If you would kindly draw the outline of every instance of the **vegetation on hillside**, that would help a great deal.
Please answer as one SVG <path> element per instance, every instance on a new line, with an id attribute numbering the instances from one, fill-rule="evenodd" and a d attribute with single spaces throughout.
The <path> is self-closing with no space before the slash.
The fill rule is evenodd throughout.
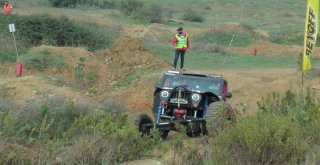
<path id="1" fill-rule="evenodd" d="M 34 104 L 27 107 L 21 107 L 21 112 L 17 106 L 1 96 L 0 107 L 0 137 L 5 141 L 0 144 L 4 147 L 10 145 L 12 149 L 1 150 L 1 163 L 7 164 L 44 163 L 53 163 L 57 161 L 66 162 L 73 164 L 81 163 L 88 164 L 112 164 L 140 158 L 154 149 L 161 150 L 174 150 L 178 159 L 167 160 L 169 164 L 181 163 L 196 164 L 244 164 L 266 164 L 270 163 L 283 164 L 315 163 L 319 161 L 320 137 L 318 133 L 320 129 L 320 104 L 309 91 L 305 94 L 289 91 L 282 97 L 277 92 L 264 98 L 258 103 L 259 107 L 258 114 L 240 119 L 236 125 L 222 130 L 215 138 L 211 139 L 204 137 L 189 143 L 184 143 L 184 138 L 178 138 L 168 143 L 160 143 L 158 133 L 154 130 L 151 137 L 141 137 L 135 127 L 129 124 L 126 116 L 120 113 L 93 115 L 88 112 L 85 106 L 77 107 L 72 101 L 56 98 L 51 98 L 42 104 Z M 27 146 L 34 152 L 26 153 L 22 150 L 17 152 L 18 145 Z M 39 145 L 43 146 L 37 149 Z"/>
<path id="2" fill-rule="evenodd" d="M 0 148 L 2 148 L 0 152 L 0 164 L 52 164 L 56 163 L 77 164 L 112 164 L 119 163 L 130 160 L 138 159 L 154 146 L 159 139 L 157 133 L 153 133 L 153 138 L 145 137 L 141 137 L 136 127 L 127 123 L 127 117 L 120 113 L 106 113 L 94 114 L 88 110 L 87 103 L 79 106 L 74 103 L 74 101 L 58 97 L 48 97 L 44 102 L 31 104 L 25 107 L 19 107 L 13 103 L 1 96 L 0 107 Z M 24 149 L 19 150 L 19 146 L 24 146 Z M 32 149 L 32 153 L 27 151 Z"/>
<path id="3" fill-rule="evenodd" d="M 93 6 L 103 8 L 114 8 L 116 4 L 117 0 L 49 0 L 50 4 L 54 7 L 74 8 L 78 6 Z"/>
<path id="4" fill-rule="evenodd" d="M 4 36 L 1 40 L 11 41 L 12 39 L 7 26 L 10 23 L 14 23 L 16 28 L 16 36 L 19 48 L 27 48 L 44 44 L 58 46 L 78 46 L 85 47 L 89 50 L 93 51 L 105 48 L 111 44 L 112 40 L 112 35 L 108 33 L 97 25 L 91 24 L 80 24 L 73 21 L 63 16 L 58 17 L 54 17 L 47 15 L 32 15 L 28 16 L 16 15 L 8 16 L 4 15 L 0 15 L 0 20 L 3 20 L 5 22 L 0 24 L 0 36 Z"/>

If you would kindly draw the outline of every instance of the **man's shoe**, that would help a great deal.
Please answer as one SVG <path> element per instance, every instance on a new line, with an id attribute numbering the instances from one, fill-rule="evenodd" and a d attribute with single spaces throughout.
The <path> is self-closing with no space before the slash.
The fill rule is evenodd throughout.
<path id="1" fill-rule="evenodd" d="M 171 67 L 173 68 L 171 69 L 175 71 L 177 69 L 175 67 Z"/>
<path id="2" fill-rule="evenodd" d="M 186 71 L 186 69 L 184 68 L 180 68 L 181 71 Z"/>

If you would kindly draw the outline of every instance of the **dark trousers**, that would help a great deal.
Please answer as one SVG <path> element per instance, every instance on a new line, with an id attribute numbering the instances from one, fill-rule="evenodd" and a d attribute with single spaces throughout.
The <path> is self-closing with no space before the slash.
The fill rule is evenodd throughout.
<path id="1" fill-rule="evenodd" d="M 185 50 L 176 50 L 175 53 L 174 64 L 174 68 L 176 68 L 179 57 L 180 54 L 181 63 L 180 61 L 180 68 L 181 70 L 184 66 L 184 62 Z"/>

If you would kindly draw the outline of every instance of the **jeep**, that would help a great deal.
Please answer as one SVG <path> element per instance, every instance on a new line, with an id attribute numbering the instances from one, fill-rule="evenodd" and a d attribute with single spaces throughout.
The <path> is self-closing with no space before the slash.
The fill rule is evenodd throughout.
<path id="1" fill-rule="evenodd" d="M 161 137 L 165 139 L 167 137 L 170 130 L 177 130 L 176 126 L 179 124 L 186 127 L 185 133 L 190 137 L 197 136 L 201 134 L 214 136 L 223 128 L 225 121 L 234 121 L 234 111 L 226 101 L 233 96 L 228 90 L 228 82 L 220 75 L 210 74 L 208 75 L 196 73 L 184 73 L 176 71 L 166 71 L 162 76 L 154 91 L 154 101 L 152 111 L 153 113 L 154 121 L 148 116 L 144 114 L 135 114 L 135 124 L 139 127 L 139 131 L 144 134 L 149 133 L 151 127 L 155 127 L 159 130 Z"/>

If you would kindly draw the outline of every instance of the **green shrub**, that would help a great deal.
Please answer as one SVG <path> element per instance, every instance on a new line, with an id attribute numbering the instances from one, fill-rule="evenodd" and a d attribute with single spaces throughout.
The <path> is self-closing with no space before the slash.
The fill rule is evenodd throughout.
<path id="1" fill-rule="evenodd" d="M 71 8 L 75 8 L 77 6 L 94 6 L 102 8 L 114 8 L 116 0 L 49 0 L 52 6 L 55 7 Z"/>
<path id="2" fill-rule="evenodd" d="M 132 15 L 138 11 L 142 8 L 143 4 L 140 0 L 121 0 L 121 1 L 120 5 L 121 4 L 120 8 L 121 12 L 128 16 Z"/>
<path id="3" fill-rule="evenodd" d="M 94 83 L 97 77 L 96 73 L 94 71 L 90 71 L 87 73 L 87 77 L 89 84 L 90 84 Z"/>
<path id="4" fill-rule="evenodd" d="M 115 86 L 120 87 L 124 87 L 128 86 L 133 82 L 139 78 L 139 77 L 138 73 L 134 71 L 135 72 L 130 73 L 125 75 L 125 78 L 116 84 L 115 85 Z"/>
<path id="5" fill-rule="evenodd" d="M 79 82 L 83 79 L 84 75 L 84 65 L 85 59 L 84 57 L 80 57 L 79 60 L 79 61 L 75 68 L 75 76 L 77 81 Z"/>
<path id="6" fill-rule="evenodd" d="M 48 50 L 43 50 L 43 51 L 32 53 L 28 53 L 25 57 L 25 62 L 26 68 L 30 68 L 39 71 L 43 71 L 50 67 L 55 67 L 59 69 L 63 69 L 68 67 L 68 64 L 64 62 L 64 57 L 60 56 L 56 56 L 51 54 Z"/>
<path id="7" fill-rule="evenodd" d="M 205 20 L 204 16 L 197 12 L 197 11 L 190 9 L 189 9 L 185 11 L 182 17 L 183 20 L 195 22 L 203 22 Z"/>
<path id="8" fill-rule="evenodd" d="M 229 132 L 229 135 L 223 135 L 216 139 L 215 143 L 218 149 L 214 153 L 215 159 L 222 164 L 228 164 L 224 156 L 234 155 L 233 163 L 248 164 L 248 163 L 259 164 L 266 164 L 270 163 L 281 164 L 293 164 L 303 157 L 310 146 L 308 139 L 304 139 L 299 123 L 295 122 L 288 116 L 264 115 L 244 119 L 236 128 Z M 221 153 L 225 153 L 227 152 L 222 150 L 228 150 L 229 154 L 221 155 Z M 230 146 L 227 148 L 223 147 Z"/>
<path id="9" fill-rule="evenodd" d="M 66 68 L 69 66 L 67 65 L 69 64 L 65 63 L 64 58 L 63 56 L 56 56 L 52 62 L 52 66 L 53 66 L 60 69 Z"/>
<path id="10" fill-rule="evenodd" d="M 0 63 L 9 62 L 16 62 L 16 60 L 17 56 L 15 51 L 13 49 L 12 51 L 8 51 L 0 52 Z"/>
<path id="11" fill-rule="evenodd" d="M 133 83 L 135 81 L 140 78 L 141 75 L 146 74 L 151 70 L 143 69 L 136 69 L 138 70 L 134 70 L 130 73 L 127 73 L 123 79 L 115 84 L 116 87 L 126 87 Z"/>
<path id="12" fill-rule="evenodd" d="M 151 4 L 153 5 L 146 7 L 146 8 L 143 13 L 150 21 L 150 23 L 163 23 L 164 21 L 164 15 L 165 11 L 164 8 L 159 5 L 155 4 Z"/>
<path id="13" fill-rule="evenodd" d="M 47 50 L 45 50 L 43 51 L 31 54 L 28 54 L 25 59 L 25 64 L 26 68 L 29 68 L 40 71 L 44 71 L 46 69 L 50 66 L 51 60 L 50 52 Z"/>
<path id="14" fill-rule="evenodd" d="M 32 104 L 32 100 L 28 105 L 21 107 L 14 106 L 15 109 L 4 110 L 0 110 L 1 115 L 0 119 L 0 123 L 2 126 L 0 129 L 0 136 L 7 137 L 8 140 L 23 144 L 31 144 L 36 142 L 62 138 L 64 132 L 66 132 L 74 122 L 75 118 L 82 116 L 88 115 L 89 111 L 92 107 L 84 101 L 83 104 L 76 105 L 72 100 L 68 100 L 63 97 L 51 97 L 44 100 L 33 103 Z"/>
<path id="15" fill-rule="evenodd" d="M 77 5 L 79 0 L 49 0 L 52 6 L 57 7 L 67 7 L 67 8 L 69 7 L 73 8 Z"/>
<path id="16" fill-rule="evenodd" d="M 106 48 L 111 42 L 111 37 L 107 33 L 105 28 L 101 29 L 98 25 L 90 24 L 80 24 L 73 21 L 64 16 L 57 17 L 53 17 L 48 15 L 33 15 L 27 16 L 13 15 L 11 18 L 13 22 L 15 22 L 16 31 L 16 35 L 20 42 L 27 47 L 37 46 L 38 45 L 45 44 L 57 46 L 80 46 L 85 47 L 89 50 L 94 51 L 100 49 Z M 9 23 L 7 19 L 3 24 L 0 24 L 0 34 L 8 34 L 7 25 Z M 5 16 L 0 15 L 0 19 Z"/>
<path id="17" fill-rule="evenodd" d="M 116 117 L 106 116 L 103 118 L 98 118 L 97 116 L 91 115 L 86 116 L 78 118 L 75 121 L 68 131 L 65 134 L 65 138 L 72 140 L 73 139 L 78 142 L 73 144 L 67 151 L 69 161 L 79 164 L 91 164 L 94 162 L 99 164 L 103 163 L 108 164 L 120 163 L 126 161 L 139 159 L 145 153 L 153 147 L 159 139 L 153 134 L 154 138 L 146 137 L 142 137 L 138 131 L 135 127 L 127 123 L 127 117 L 122 114 L 118 114 Z M 71 154 L 75 151 L 77 151 L 76 154 Z M 82 140 L 78 139 L 79 136 Z"/>
<path id="18" fill-rule="evenodd" d="M 97 0 L 93 2 L 95 6 L 102 8 L 107 9 L 115 8 L 116 6 L 116 1 L 118 0 Z"/>
<path id="19" fill-rule="evenodd" d="M 243 119 L 237 126 L 226 133 L 220 135 L 212 141 L 215 148 L 213 156 L 215 161 L 221 164 L 292 164 L 299 164 L 305 161 L 310 161 L 310 151 L 315 150 L 319 150 L 315 147 L 319 145 L 320 136 L 318 133 L 320 130 L 320 105 L 308 89 L 306 93 L 297 94 L 289 90 L 288 90 L 283 97 L 276 93 L 275 92 L 262 99 L 258 104 L 259 112 L 254 116 Z M 228 160 L 231 156 L 233 158 Z"/>

